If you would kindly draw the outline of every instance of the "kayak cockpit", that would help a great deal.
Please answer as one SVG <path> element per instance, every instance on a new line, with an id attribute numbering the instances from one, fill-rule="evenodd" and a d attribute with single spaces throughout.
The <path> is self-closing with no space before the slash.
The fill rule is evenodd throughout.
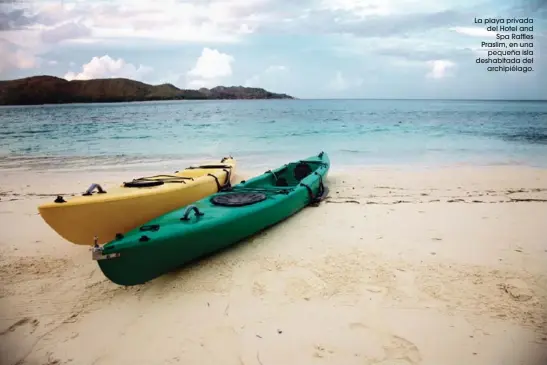
<path id="1" fill-rule="evenodd" d="M 233 207 L 239 207 L 252 205 L 263 202 L 272 197 L 282 195 L 286 196 L 302 188 L 306 189 L 311 202 L 317 201 L 325 192 L 325 188 L 322 181 L 322 177 L 326 173 L 320 169 L 328 169 L 329 164 L 320 157 L 319 159 L 309 159 L 292 162 L 273 170 L 268 170 L 263 174 L 247 181 L 243 181 L 239 184 L 231 187 L 211 197 L 210 201 L 214 206 Z M 317 193 L 312 192 L 319 186 Z M 311 180 L 307 177 L 314 176 Z"/>
<path id="2" fill-rule="evenodd" d="M 323 165 L 323 164 L 318 161 L 300 161 L 296 162 L 290 163 L 275 171 L 268 171 L 269 175 L 269 179 L 265 182 L 269 185 L 277 187 L 295 187 L 305 178 L 313 173 Z"/>

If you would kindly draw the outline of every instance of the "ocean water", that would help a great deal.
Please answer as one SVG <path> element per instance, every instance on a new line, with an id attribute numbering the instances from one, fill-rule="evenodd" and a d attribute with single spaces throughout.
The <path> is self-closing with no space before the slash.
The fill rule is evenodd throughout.
<path id="1" fill-rule="evenodd" d="M 177 101 L 101 104 L 82 104 L 0 107 L 0 168 L 77 168 L 81 166 L 99 168 L 115 165 L 155 167 L 159 164 L 177 166 L 231 155 L 238 159 L 240 168 L 266 168 L 326 151 L 331 158 L 333 168 L 353 166 L 389 165 L 429 166 L 459 164 L 519 164 L 547 167 L 547 102 L 408 100 L 260 100 L 256 101 Z"/>

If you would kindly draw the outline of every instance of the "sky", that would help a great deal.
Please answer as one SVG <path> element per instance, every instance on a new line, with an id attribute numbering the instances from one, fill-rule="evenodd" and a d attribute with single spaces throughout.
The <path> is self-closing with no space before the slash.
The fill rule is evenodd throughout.
<path id="1" fill-rule="evenodd" d="M 286 93 L 299 98 L 498 99 L 547 99 L 547 0 L 200 0 L 52 0 L 0 0 L 0 80 L 7 80 L 36 75 L 54 75 L 68 80 L 98 78 L 123 77 L 154 84 L 170 83 L 180 88 L 191 88 L 239 85 L 265 88 L 270 91 Z M 533 57 L 533 64 L 516 64 L 520 67 L 534 67 L 532 72 L 515 72 L 487 71 L 485 64 L 477 64 L 475 59 L 488 57 L 481 42 L 496 42 L 496 32 L 486 30 L 485 18 L 506 19 L 532 19 L 532 24 L 497 24 L 507 26 L 533 26 L 533 40 L 509 40 L 520 44 L 512 50 L 524 51 L 519 42 L 533 42 L 533 56 L 522 56 L 518 59 Z"/>

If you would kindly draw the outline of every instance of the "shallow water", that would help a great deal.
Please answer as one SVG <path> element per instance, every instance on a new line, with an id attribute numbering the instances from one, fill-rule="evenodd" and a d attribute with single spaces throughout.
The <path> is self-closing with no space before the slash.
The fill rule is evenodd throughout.
<path id="1" fill-rule="evenodd" d="M 177 161 L 181 163 L 220 158 L 230 154 L 237 158 L 241 167 L 254 168 L 269 167 L 325 151 L 330 155 L 333 166 L 376 165 L 409 165 L 424 166 L 452 164 L 520 164 L 547 167 L 547 102 L 483 101 L 364 100 L 260 100 L 256 101 L 184 101 L 96 104 L 78 104 L 14 107 L 0 107 L 0 167 L 7 168 L 25 167 L 30 168 L 64 167 L 154 164 Z"/>

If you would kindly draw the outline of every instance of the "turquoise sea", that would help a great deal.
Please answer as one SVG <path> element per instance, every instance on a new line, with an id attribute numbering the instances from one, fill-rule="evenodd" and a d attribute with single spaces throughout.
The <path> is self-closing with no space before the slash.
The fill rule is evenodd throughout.
<path id="1" fill-rule="evenodd" d="M 239 100 L 235 101 L 177 101 L 101 104 L 82 104 L 0 107 L 0 168 L 55 168 L 102 167 L 116 164 L 150 166 L 161 164 L 179 168 L 184 164 L 219 158 L 230 154 L 237 158 L 241 168 L 264 168 L 313 155 L 323 150 L 329 153 L 334 168 L 358 165 L 402 165 L 429 166 L 457 164 L 520 164 L 547 167 L 547 102 L 485 101 L 400 100 Z"/>

